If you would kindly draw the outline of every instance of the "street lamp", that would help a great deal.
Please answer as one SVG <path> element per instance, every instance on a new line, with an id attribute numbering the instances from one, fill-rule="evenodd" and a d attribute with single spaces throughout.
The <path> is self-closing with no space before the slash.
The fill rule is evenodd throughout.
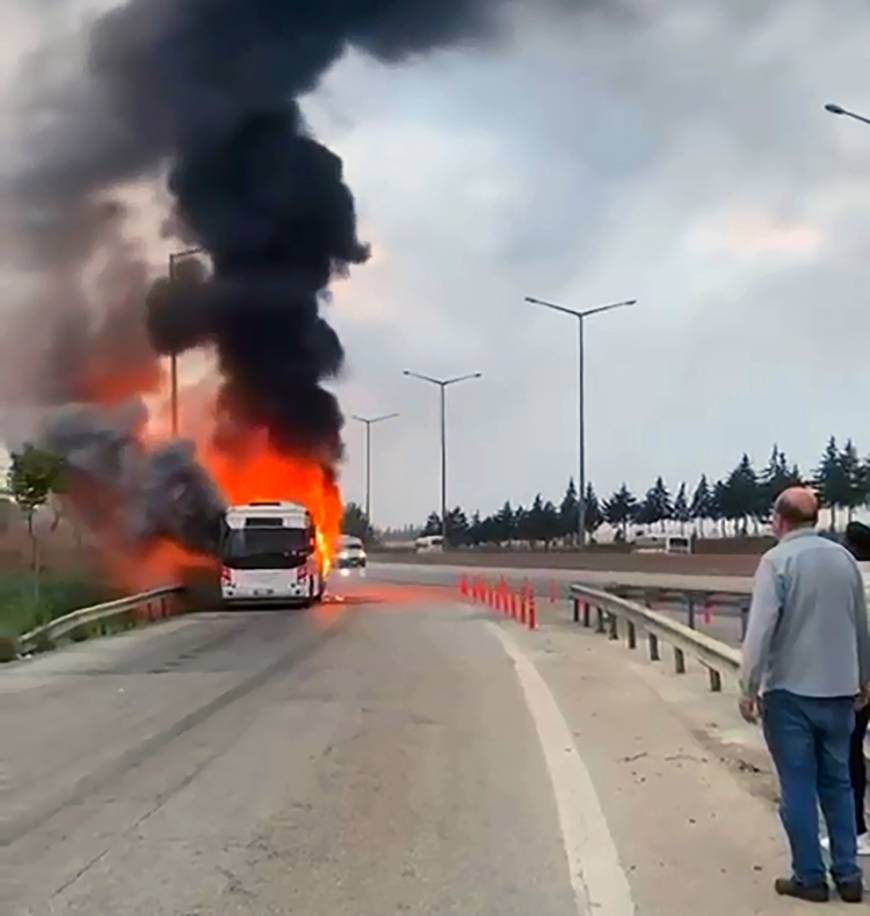
<path id="1" fill-rule="evenodd" d="M 824 107 L 827 112 L 834 114 L 840 116 L 840 115 L 849 117 L 867 124 L 870 124 L 870 119 L 864 116 L 843 108 L 842 106 L 834 103 L 827 103 Z"/>
<path id="2" fill-rule="evenodd" d="M 173 437 L 177 437 L 179 430 L 178 403 L 178 358 L 176 352 L 171 352 L 170 357 L 171 391 L 170 395 L 171 417 L 171 432 Z M 200 247 L 194 247 L 169 254 L 168 263 L 168 275 L 171 283 L 176 280 L 176 264 L 180 261 L 201 254 L 205 250 Z"/>
<path id="3" fill-rule="evenodd" d="M 447 463 L 446 440 L 446 390 L 449 386 L 470 380 L 482 378 L 482 372 L 472 373 L 457 377 L 446 379 L 439 379 L 404 369 L 403 375 L 413 378 L 438 386 L 440 390 L 441 451 L 441 520 L 442 536 L 446 547 L 447 537 Z"/>
<path id="4" fill-rule="evenodd" d="M 526 297 L 525 301 L 531 304 L 541 306 L 576 318 L 578 322 L 579 362 L 579 463 L 578 524 L 578 543 L 581 549 L 585 546 L 586 540 L 585 520 L 586 516 L 586 480 L 585 457 L 585 419 L 584 396 L 584 319 L 593 315 L 616 309 L 635 305 L 638 300 L 632 299 L 581 311 L 531 297 Z"/>
<path id="5" fill-rule="evenodd" d="M 367 418 L 355 415 L 354 414 L 353 419 L 365 425 L 366 429 L 366 452 L 365 467 L 366 485 L 365 508 L 367 524 L 372 528 L 371 505 L 371 427 L 376 424 L 384 422 L 398 417 L 399 413 L 390 413 L 392 414 L 371 418 Z"/>

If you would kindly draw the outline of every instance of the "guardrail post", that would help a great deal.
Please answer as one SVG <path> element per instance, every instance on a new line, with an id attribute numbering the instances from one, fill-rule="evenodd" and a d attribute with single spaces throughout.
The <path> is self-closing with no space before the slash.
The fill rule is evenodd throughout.
<path id="1" fill-rule="evenodd" d="M 653 633 L 649 633 L 648 636 L 650 660 L 653 661 L 659 661 L 660 659 L 659 645 L 658 636 Z"/>
<path id="2" fill-rule="evenodd" d="M 636 628 L 634 622 L 628 621 L 628 648 L 633 650 L 636 649 Z"/>
<path id="3" fill-rule="evenodd" d="M 575 597 L 573 603 L 573 623 L 579 623 L 580 619 L 580 599 Z"/>
<path id="4" fill-rule="evenodd" d="M 676 648 L 674 649 L 675 671 L 678 674 L 685 674 L 686 670 L 685 663 L 685 656 L 683 650 Z"/>
<path id="5" fill-rule="evenodd" d="M 591 607 L 588 601 L 584 601 L 583 606 L 583 623 L 584 627 L 589 628 L 591 623 Z"/>
<path id="6" fill-rule="evenodd" d="M 692 629 L 696 629 L 695 606 L 695 599 L 693 595 L 689 594 L 686 597 L 687 602 L 688 626 Z"/>
<path id="7" fill-rule="evenodd" d="M 721 676 L 719 672 L 713 668 L 709 668 L 708 671 L 709 675 L 710 689 L 713 692 L 721 692 L 722 686 Z"/>
<path id="8" fill-rule="evenodd" d="M 598 607 L 596 608 L 597 616 L 597 621 L 596 632 L 602 634 L 605 632 L 605 625 L 604 612 L 602 608 Z"/>
<path id="9" fill-rule="evenodd" d="M 616 615 L 612 613 L 608 615 L 609 619 L 609 638 L 612 640 L 618 640 L 619 636 L 618 629 L 618 619 Z"/>

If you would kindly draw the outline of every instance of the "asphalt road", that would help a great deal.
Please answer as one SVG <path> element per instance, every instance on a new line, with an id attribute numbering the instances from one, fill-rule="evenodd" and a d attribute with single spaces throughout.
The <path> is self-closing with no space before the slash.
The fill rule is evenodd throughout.
<path id="1" fill-rule="evenodd" d="M 327 916 L 432 913 L 568 916 L 577 912 L 553 791 L 532 720 L 526 712 L 513 665 L 492 629 L 471 610 L 434 601 L 429 593 L 367 584 L 354 598 L 309 612 L 222 613 L 198 614 L 143 631 L 76 647 L 0 670 L 0 774 L 3 793 L 0 828 L 0 914 L 198 914 L 323 914 Z"/>
<path id="2" fill-rule="evenodd" d="M 140 916 L 392 916 L 436 914 L 475 916 L 719 916 L 802 913 L 802 906 L 773 897 L 772 878 L 787 871 L 768 772 L 744 760 L 765 761 L 758 733 L 739 721 L 733 696 L 709 694 L 701 669 L 681 676 L 571 623 L 554 608 L 536 633 L 455 600 L 452 590 L 369 580 L 341 584 L 342 598 L 312 611 L 204 612 L 0 668 L 0 915 L 5 916 Z"/>

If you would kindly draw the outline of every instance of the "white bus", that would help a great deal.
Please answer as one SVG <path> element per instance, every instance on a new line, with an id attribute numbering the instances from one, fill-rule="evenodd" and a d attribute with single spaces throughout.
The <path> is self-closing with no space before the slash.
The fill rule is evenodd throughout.
<path id="1" fill-rule="evenodd" d="M 296 603 L 308 606 L 321 599 L 324 589 L 323 575 L 316 543 L 316 530 L 311 515 L 305 507 L 292 502 L 258 502 L 230 507 L 226 512 L 221 548 L 221 586 L 224 603 L 267 604 L 287 604 Z"/>

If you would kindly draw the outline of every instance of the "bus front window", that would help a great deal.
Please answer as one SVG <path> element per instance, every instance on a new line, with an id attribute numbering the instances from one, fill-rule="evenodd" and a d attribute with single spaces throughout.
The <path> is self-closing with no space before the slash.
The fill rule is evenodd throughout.
<path id="1" fill-rule="evenodd" d="M 306 530 L 291 528 L 263 528 L 250 527 L 243 529 L 230 529 L 224 539 L 222 557 L 224 566 L 235 569 L 284 569 L 298 567 L 304 564 L 311 551 L 310 539 Z"/>

